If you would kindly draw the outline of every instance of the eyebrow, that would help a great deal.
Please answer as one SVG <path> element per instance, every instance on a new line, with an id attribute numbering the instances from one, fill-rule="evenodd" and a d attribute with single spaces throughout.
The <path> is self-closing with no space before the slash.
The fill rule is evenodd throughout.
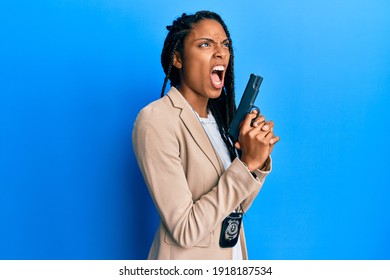
<path id="1" fill-rule="evenodd" d="M 204 37 L 196 39 L 195 38 L 194 42 L 199 41 L 206 41 L 214 43 L 217 42 L 210 38 L 202 38 Z M 227 38 L 223 40 L 222 43 L 225 43 L 230 41 L 229 38 Z"/>

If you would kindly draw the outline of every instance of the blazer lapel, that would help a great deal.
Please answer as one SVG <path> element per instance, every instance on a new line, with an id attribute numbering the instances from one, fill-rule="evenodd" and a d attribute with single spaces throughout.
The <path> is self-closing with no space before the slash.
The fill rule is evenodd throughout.
<path id="1" fill-rule="evenodd" d="M 172 87 L 167 94 L 170 98 L 172 100 L 173 106 L 182 109 L 180 116 L 189 133 L 202 151 L 211 162 L 215 168 L 219 176 L 223 175 L 222 174 L 222 163 L 212 145 L 203 127 L 200 122 L 197 118 L 193 110 L 185 99 L 181 94 L 176 88 Z"/>

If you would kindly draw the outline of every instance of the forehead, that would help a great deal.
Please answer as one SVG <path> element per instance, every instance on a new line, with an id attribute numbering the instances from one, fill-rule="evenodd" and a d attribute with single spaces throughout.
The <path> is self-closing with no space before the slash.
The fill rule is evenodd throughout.
<path id="1" fill-rule="evenodd" d="M 211 19 L 204 19 L 194 24 L 189 34 L 188 33 L 188 37 L 192 37 L 192 39 L 203 38 L 201 37 L 207 38 L 211 38 L 216 39 L 223 40 L 227 38 L 227 36 L 221 24 L 215 20 Z"/>

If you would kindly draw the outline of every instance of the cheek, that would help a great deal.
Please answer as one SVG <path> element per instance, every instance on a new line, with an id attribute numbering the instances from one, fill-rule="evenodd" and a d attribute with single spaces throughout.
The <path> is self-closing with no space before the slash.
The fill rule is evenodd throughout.
<path id="1" fill-rule="evenodd" d="M 185 81 L 184 82 L 193 86 L 198 86 L 209 76 L 210 72 L 210 57 L 203 53 L 197 52 L 188 51 L 185 56 L 183 61 L 182 76 Z"/>
<path id="2" fill-rule="evenodd" d="M 202 73 L 206 70 L 204 70 L 205 68 L 204 64 L 201 61 L 197 60 L 190 60 L 186 63 L 184 64 L 183 71 L 184 76 L 187 81 L 194 81 L 198 80 L 202 77 Z"/>

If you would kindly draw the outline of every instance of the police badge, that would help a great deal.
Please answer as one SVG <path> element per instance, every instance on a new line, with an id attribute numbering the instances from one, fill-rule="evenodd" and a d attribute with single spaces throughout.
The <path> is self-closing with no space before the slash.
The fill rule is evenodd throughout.
<path id="1" fill-rule="evenodd" d="M 227 217 L 223 220 L 219 244 L 223 248 L 227 248 L 235 246 L 238 240 L 240 228 L 241 226 L 242 217 L 242 213 L 237 213 L 233 212 Z"/>

